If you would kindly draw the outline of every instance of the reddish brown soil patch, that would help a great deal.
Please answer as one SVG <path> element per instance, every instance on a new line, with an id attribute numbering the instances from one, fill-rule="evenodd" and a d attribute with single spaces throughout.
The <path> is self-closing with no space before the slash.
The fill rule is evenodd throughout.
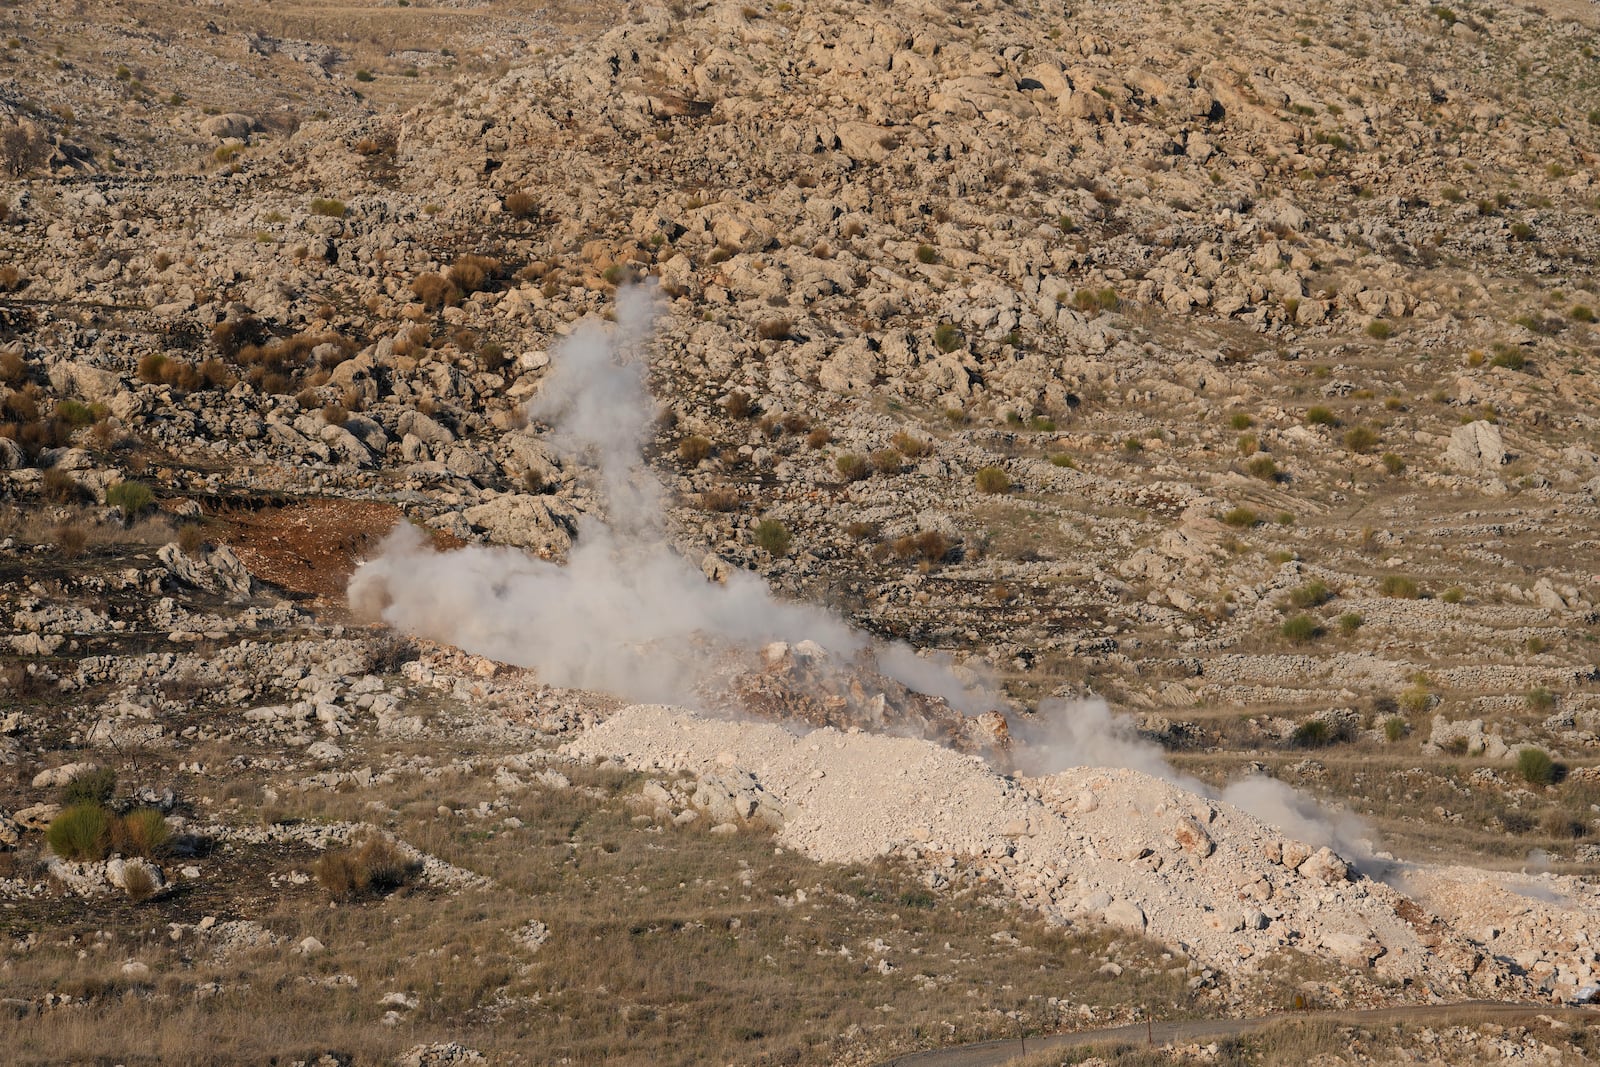
<path id="1" fill-rule="evenodd" d="M 320 499 L 252 511 L 236 511 L 223 516 L 227 528 L 224 537 L 256 578 L 312 600 L 317 607 L 343 609 L 347 583 L 358 562 L 376 552 L 378 544 L 404 517 L 400 508 L 379 502 Z M 434 533 L 435 547 L 442 550 L 459 546 L 455 539 Z"/>

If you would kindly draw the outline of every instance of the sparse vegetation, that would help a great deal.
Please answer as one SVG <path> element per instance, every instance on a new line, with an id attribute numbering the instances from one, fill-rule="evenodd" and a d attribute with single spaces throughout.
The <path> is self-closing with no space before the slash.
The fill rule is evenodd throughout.
<path id="1" fill-rule="evenodd" d="M 1280 625 L 1280 635 L 1292 643 L 1297 644 L 1308 643 L 1322 636 L 1325 631 L 1314 617 L 1304 614 L 1298 614 L 1287 619 Z"/>
<path id="2" fill-rule="evenodd" d="M 1225 524 L 1234 528 L 1245 529 L 1255 526 L 1259 521 L 1259 515 L 1251 508 L 1241 506 L 1230 509 L 1222 517 Z"/>
<path id="3" fill-rule="evenodd" d="M 1004 469 L 994 466 L 981 468 L 975 475 L 975 482 L 979 492 L 986 494 L 1002 494 L 1008 492 L 1011 487 L 1011 479 Z"/>
<path id="4" fill-rule="evenodd" d="M 1382 596 L 1400 599 L 1417 599 L 1420 595 L 1420 589 L 1417 582 L 1408 576 L 1393 574 L 1382 577 L 1379 583 L 1378 590 Z"/>
<path id="5" fill-rule="evenodd" d="M 792 543 L 792 536 L 787 526 L 776 519 L 767 518 L 760 521 L 756 526 L 754 535 L 757 546 L 775 557 L 783 557 L 789 554 Z"/>
<path id="6" fill-rule="evenodd" d="M 46 835 L 46 840 L 52 852 L 64 859 L 78 862 L 102 860 L 110 853 L 110 820 L 105 809 L 97 803 L 79 803 L 66 808 L 50 822 Z"/>
<path id="7" fill-rule="evenodd" d="M 1542 749 L 1534 747 L 1525 747 L 1518 752 L 1516 760 L 1516 769 L 1519 776 L 1530 785 L 1541 786 L 1549 786 L 1555 782 L 1557 775 L 1557 767 L 1555 761 Z"/>

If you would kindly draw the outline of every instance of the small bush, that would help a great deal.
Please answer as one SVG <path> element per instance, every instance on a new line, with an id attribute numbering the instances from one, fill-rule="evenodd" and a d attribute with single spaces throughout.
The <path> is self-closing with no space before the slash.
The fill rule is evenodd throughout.
<path id="1" fill-rule="evenodd" d="M 1572 307 L 1569 313 L 1571 318 L 1575 321 L 1582 323 L 1595 323 L 1597 319 L 1596 313 L 1593 308 L 1587 305 L 1577 304 Z"/>
<path id="2" fill-rule="evenodd" d="M 807 447 L 815 450 L 825 446 L 832 441 L 831 431 L 825 427 L 818 426 L 809 430 L 806 437 Z"/>
<path id="3" fill-rule="evenodd" d="M 742 498 L 737 490 L 729 486 L 719 486 L 702 492 L 699 496 L 699 503 L 702 508 L 709 511 L 723 513 L 735 510 L 742 503 Z"/>
<path id="4" fill-rule="evenodd" d="M 1398 454 L 1390 452 L 1385 454 L 1381 457 L 1381 461 L 1385 469 L 1389 474 L 1394 475 L 1398 474 L 1404 470 L 1406 466 L 1405 462 Z"/>
<path id="5" fill-rule="evenodd" d="M 62 787 L 60 803 L 66 808 L 84 804 L 102 806 L 109 802 L 115 793 L 117 775 L 113 769 L 99 767 L 81 771 Z"/>
<path id="6" fill-rule="evenodd" d="M 1444 591 L 1439 598 L 1446 604 L 1459 604 L 1464 600 L 1465 596 L 1464 590 L 1458 586 L 1452 586 Z"/>
<path id="7" fill-rule="evenodd" d="M 144 864 L 129 864 L 124 870 L 122 878 L 124 891 L 128 898 L 136 902 L 142 902 L 153 896 L 157 888 L 154 877 Z"/>
<path id="8" fill-rule="evenodd" d="M 1297 644 L 1309 643 L 1322 635 L 1324 631 L 1315 619 L 1309 615 L 1302 614 L 1286 619 L 1280 627 L 1280 635 L 1291 642 Z"/>
<path id="9" fill-rule="evenodd" d="M 691 435 L 680 440 L 677 451 L 681 461 L 692 466 L 697 465 L 709 457 L 712 451 L 712 442 L 707 438 L 701 435 Z"/>
<path id="10" fill-rule="evenodd" d="M 1289 602 L 1294 608 L 1307 609 L 1319 606 L 1332 599 L 1334 595 L 1333 591 L 1321 580 L 1313 580 L 1290 591 L 1289 596 Z"/>
<path id="11" fill-rule="evenodd" d="M 1436 696 L 1424 685 L 1414 685 L 1401 692 L 1397 701 L 1399 708 L 1409 714 L 1419 714 L 1430 710 L 1436 702 Z"/>
<path id="12" fill-rule="evenodd" d="M 1521 351 L 1509 346 L 1497 345 L 1494 356 L 1490 359 L 1490 365 L 1494 367 L 1520 371 L 1524 370 L 1526 365 L 1526 357 Z"/>
<path id="13" fill-rule="evenodd" d="M 1556 779 L 1556 764 L 1548 754 L 1541 749 L 1529 747 L 1519 751 L 1516 762 L 1517 773 L 1530 785 L 1547 786 L 1554 783 Z"/>
<path id="14" fill-rule="evenodd" d="M 1378 319 L 1371 322 L 1367 325 L 1365 331 L 1368 336 L 1376 340 L 1386 340 L 1393 335 L 1393 325 L 1385 320 Z"/>
<path id="15" fill-rule="evenodd" d="M 1385 719 L 1383 723 L 1383 731 L 1386 739 L 1391 743 L 1395 743 L 1403 739 L 1409 731 L 1409 725 L 1403 717 L 1396 715 Z"/>
<path id="16" fill-rule="evenodd" d="M 792 336 L 793 324 L 789 318 L 771 318 L 762 320 L 757 327 L 757 335 L 759 339 L 776 341 L 787 340 Z"/>
<path id="17" fill-rule="evenodd" d="M 310 210 L 314 215 L 326 217 L 341 218 L 346 214 L 347 208 L 343 201 L 331 198 L 316 197 L 311 201 Z"/>
<path id="18" fill-rule="evenodd" d="M 1255 423 L 1254 418 L 1247 413 L 1237 412 L 1232 415 L 1229 420 L 1229 424 L 1232 429 L 1240 431 L 1250 429 Z"/>
<path id="19" fill-rule="evenodd" d="M 1247 472 L 1252 476 L 1265 481 L 1274 482 L 1278 479 L 1280 472 L 1274 460 L 1270 456 L 1260 455 L 1252 458 L 1246 466 Z"/>
<path id="20" fill-rule="evenodd" d="M 776 557 L 788 556 L 792 542 L 792 536 L 786 525 L 776 519 L 762 519 L 756 527 L 754 536 L 757 546 Z"/>
<path id="21" fill-rule="evenodd" d="M 935 263 L 938 259 L 938 255 L 935 249 L 931 246 L 925 243 L 918 245 L 915 255 L 918 262 L 927 265 Z"/>
<path id="22" fill-rule="evenodd" d="M 525 191 L 515 191 L 506 195 L 503 202 L 505 212 L 515 218 L 526 220 L 533 217 L 538 212 L 538 203 L 536 198 L 531 194 Z"/>
<path id="23" fill-rule="evenodd" d="M 873 469 L 879 473 L 890 476 L 897 475 L 903 471 L 904 462 L 901 453 L 894 449 L 890 448 L 873 452 L 869 458 Z"/>
<path id="24" fill-rule="evenodd" d="M 844 453 L 835 458 L 835 467 L 837 471 L 846 482 L 852 482 L 864 479 L 870 475 L 870 467 L 866 458 L 854 453 Z"/>
<path id="25" fill-rule="evenodd" d="M 919 531 L 897 539 L 892 546 L 896 558 L 906 559 L 915 557 L 934 564 L 942 562 L 948 557 L 954 548 L 954 544 L 944 535 L 936 531 Z"/>
<path id="26" fill-rule="evenodd" d="M 899 431 L 893 435 L 891 442 L 894 448 L 902 455 L 909 459 L 920 458 L 928 454 L 934 449 L 931 442 L 906 431 Z"/>
<path id="27" fill-rule="evenodd" d="M 1306 420 L 1310 425 L 1329 426 L 1335 426 L 1339 423 L 1331 409 L 1320 405 L 1309 408 L 1306 414 Z"/>
<path id="28" fill-rule="evenodd" d="M 141 808 L 130 812 L 116 819 L 111 826 L 113 848 L 124 855 L 151 858 L 157 857 L 170 841 L 171 831 L 163 814 L 154 808 Z"/>
<path id="29" fill-rule="evenodd" d="M 1341 634 L 1347 637 L 1356 633 L 1364 623 L 1364 618 L 1358 613 L 1344 613 L 1339 616 L 1337 621 Z"/>
<path id="30" fill-rule="evenodd" d="M 1327 722 L 1320 719 L 1312 719 L 1300 724 L 1291 734 L 1291 742 L 1295 747 L 1306 748 L 1326 747 L 1332 740 L 1332 733 Z"/>
<path id="31" fill-rule="evenodd" d="M 1420 595 L 1420 590 L 1418 584 L 1415 580 L 1403 575 L 1387 575 L 1380 581 L 1378 589 L 1381 596 L 1402 599 L 1417 599 Z"/>
<path id="32" fill-rule="evenodd" d="M 313 867 L 319 883 L 336 899 L 349 900 L 368 893 L 386 893 L 407 884 L 420 870 L 420 865 L 385 838 L 375 836 L 358 845 L 325 853 Z"/>
<path id="33" fill-rule="evenodd" d="M 1067 453 L 1055 453 L 1049 457 L 1049 462 L 1055 467 L 1071 469 L 1077 469 L 1077 463 L 1074 457 Z"/>
<path id="34" fill-rule="evenodd" d="M 412 292 L 425 308 L 432 309 L 445 304 L 453 304 L 459 301 L 461 294 L 455 285 L 442 274 L 435 272 L 427 272 L 418 276 L 411 284 Z"/>
<path id="35" fill-rule="evenodd" d="M 1224 514 L 1223 520 L 1227 525 L 1237 528 L 1247 528 L 1255 526 L 1259 520 L 1257 513 L 1248 507 L 1235 507 Z"/>
<path id="36" fill-rule="evenodd" d="M 1526 705 L 1530 711 L 1539 714 L 1547 714 L 1554 709 L 1556 702 L 1556 695 L 1548 689 L 1543 687 L 1537 687 L 1526 694 Z"/>
<path id="37" fill-rule="evenodd" d="M 470 253 L 457 258 L 446 272 L 446 279 L 462 294 L 470 294 L 484 289 L 501 269 L 500 260 Z"/>
<path id="38" fill-rule="evenodd" d="M 978 490 L 985 494 L 1003 494 L 1009 491 L 1011 487 L 1011 481 L 1006 471 L 998 467 L 990 466 L 982 468 L 976 472 L 975 483 Z"/>
<path id="39" fill-rule="evenodd" d="M 1358 425 L 1347 431 L 1344 437 L 1345 446 L 1353 453 L 1362 454 L 1370 452 L 1379 442 L 1379 436 L 1376 431 L 1366 425 Z"/>
<path id="40" fill-rule="evenodd" d="M 941 353 L 952 353 L 964 345 L 965 340 L 960 330 L 951 323 L 942 323 L 934 330 L 934 343 Z"/>
<path id="41" fill-rule="evenodd" d="M 46 833 L 47 844 L 54 853 L 64 859 L 77 862 L 102 860 L 109 854 L 110 844 L 109 820 L 106 810 L 98 804 L 80 803 L 67 808 L 50 823 Z"/>
<path id="42" fill-rule="evenodd" d="M 350 414 L 346 408 L 336 403 L 331 403 L 323 406 L 320 412 L 321 417 L 328 425 L 341 426 L 348 421 Z"/>
<path id="43" fill-rule="evenodd" d="M 116 507 L 121 511 L 124 521 L 130 521 L 153 504 L 155 496 L 149 486 L 137 481 L 125 481 L 109 486 L 106 491 L 106 502 L 108 506 Z"/>
<path id="44" fill-rule="evenodd" d="M 749 394 L 741 390 L 735 390 L 729 394 L 723 403 L 724 410 L 733 419 L 747 419 L 753 416 L 758 410 L 754 400 Z"/>

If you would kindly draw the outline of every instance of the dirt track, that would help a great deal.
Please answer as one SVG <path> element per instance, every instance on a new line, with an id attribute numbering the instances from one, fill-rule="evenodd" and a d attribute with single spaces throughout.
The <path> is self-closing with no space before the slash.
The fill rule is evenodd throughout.
<path id="1" fill-rule="evenodd" d="M 1207 1041 L 1249 1034 L 1286 1021 L 1326 1021 L 1348 1025 L 1354 1024 L 1439 1022 L 1456 1020 L 1560 1018 L 1587 1023 L 1600 1019 L 1600 1014 L 1590 1009 L 1553 1007 L 1534 1004 L 1511 1004 L 1488 1001 L 1472 1001 L 1447 1004 L 1349 1011 L 1286 1013 L 1248 1019 L 1159 1022 L 1036 1037 L 988 1041 L 946 1049 L 909 1054 L 883 1062 L 879 1067 L 995 1067 L 1027 1054 L 1094 1045 L 1165 1044 Z"/>

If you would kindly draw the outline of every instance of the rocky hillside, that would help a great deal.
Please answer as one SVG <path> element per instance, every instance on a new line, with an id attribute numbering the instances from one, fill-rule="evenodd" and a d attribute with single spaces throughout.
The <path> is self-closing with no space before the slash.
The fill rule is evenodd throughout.
<path id="1" fill-rule="evenodd" d="M 1057 698 L 1101 697 L 1195 785 L 1262 771 L 1367 819 L 1386 849 L 1407 858 L 1592 875 L 1600 798 L 1600 690 L 1593 662 L 1600 476 L 1596 391 L 1600 43 L 1590 7 L 1222 3 L 1065 9 L 1036 2 L 703 4 L 575 10 L 516 2 L 295 7 L 225 0 L 197 23 L 154 3 L 119 3 L 103 19 L 18 0 L 0 24 L 0 489 L 6 502 L 3 757 L 17 772 L 0 797 L 0 865 L 20 942 L 126 874 L 44 869 L 59 792 L 90 764 L 118 770 L 112 808 L 153 804 L 186 823 L 195 891 L 159 896 L 175 925 L 263 919 L 244 874 L 255 861 L 310 901 L 316 856 L 365 847 L 360 822 L 385 827 L 441 896 L 457 870 L 515 880 L 434 808 L 541 827 L 526 775 L 616 703 L 487 663 L 419 671 L 418 649 L 371 622 L 396 600 L 346 601 L 349 574 L 405 518 L 443 549 L 494 544 L 528 554 L 483 587 L 499 599 L 513 571 L 565 559 L 626 522 L 605 457 L 642 447 L 670 557 L 727 589 L 827 608 L 866 633 L 948 657 L 960 686 L 991 685 L 1024 749 Z M 1251 953 L 1316 961 L 1298 980 L 1378 995 L 1404 944 L 1451 947 L 1439 989 L 1564 992 L 1595 976 L 1576 882 L 1558 891 L 1580 918 L 1529 913 L 1512 949 L 1495 950 L 1453 874 L 1386 913 L 1371 947 L 1250 933 Z M 764 663 L 758 641 L 718 666 L 748 710 L 846 729 L 866 723 L 1004 750 L 1004 730 L 914 692 L 915 664 L 883 658 L 881 674 L 819 675 L 786 648 Z M 658 315 L 638 346 L 651 409 L 599 392 L 579 451 L 547 402 L 580 321 L 617 318 L 621 292 L 655 292 Z M 1103 918 L 1108 880 L 1064 886 L 1053 851 L 1022 884 L 974 866 L 970 885 L 1061 919 Z M 658 830 L 689 808 L 618 777 L 588 784 L 602 824 L 623 795 Z M 521 629 L 487 619 L 432 636 L 527 667 Z M 1164 946 L 1216 977 L 1225 951 L 1140 922 Z M 1249 1010 L 1270 996 L 1245 977 L 1211 1003 L 1171 1011 Z M 850 1046 L 862 1055 L 916 1043 L 899 1030 Z M 1090 836 L 1062 785 L 1059 834 Z M 460 796 L 428 797 L 439 776 L 461 775 Z M 959 1024 L 967 1035 L 998 1033 L 1003 1015 Z M 914 870 L 928 849 L 884 840 Z M 307 838 L 282 818 L 337 826 Z M 1399 893 L 1356 879 L 1339 893 Z"/>

